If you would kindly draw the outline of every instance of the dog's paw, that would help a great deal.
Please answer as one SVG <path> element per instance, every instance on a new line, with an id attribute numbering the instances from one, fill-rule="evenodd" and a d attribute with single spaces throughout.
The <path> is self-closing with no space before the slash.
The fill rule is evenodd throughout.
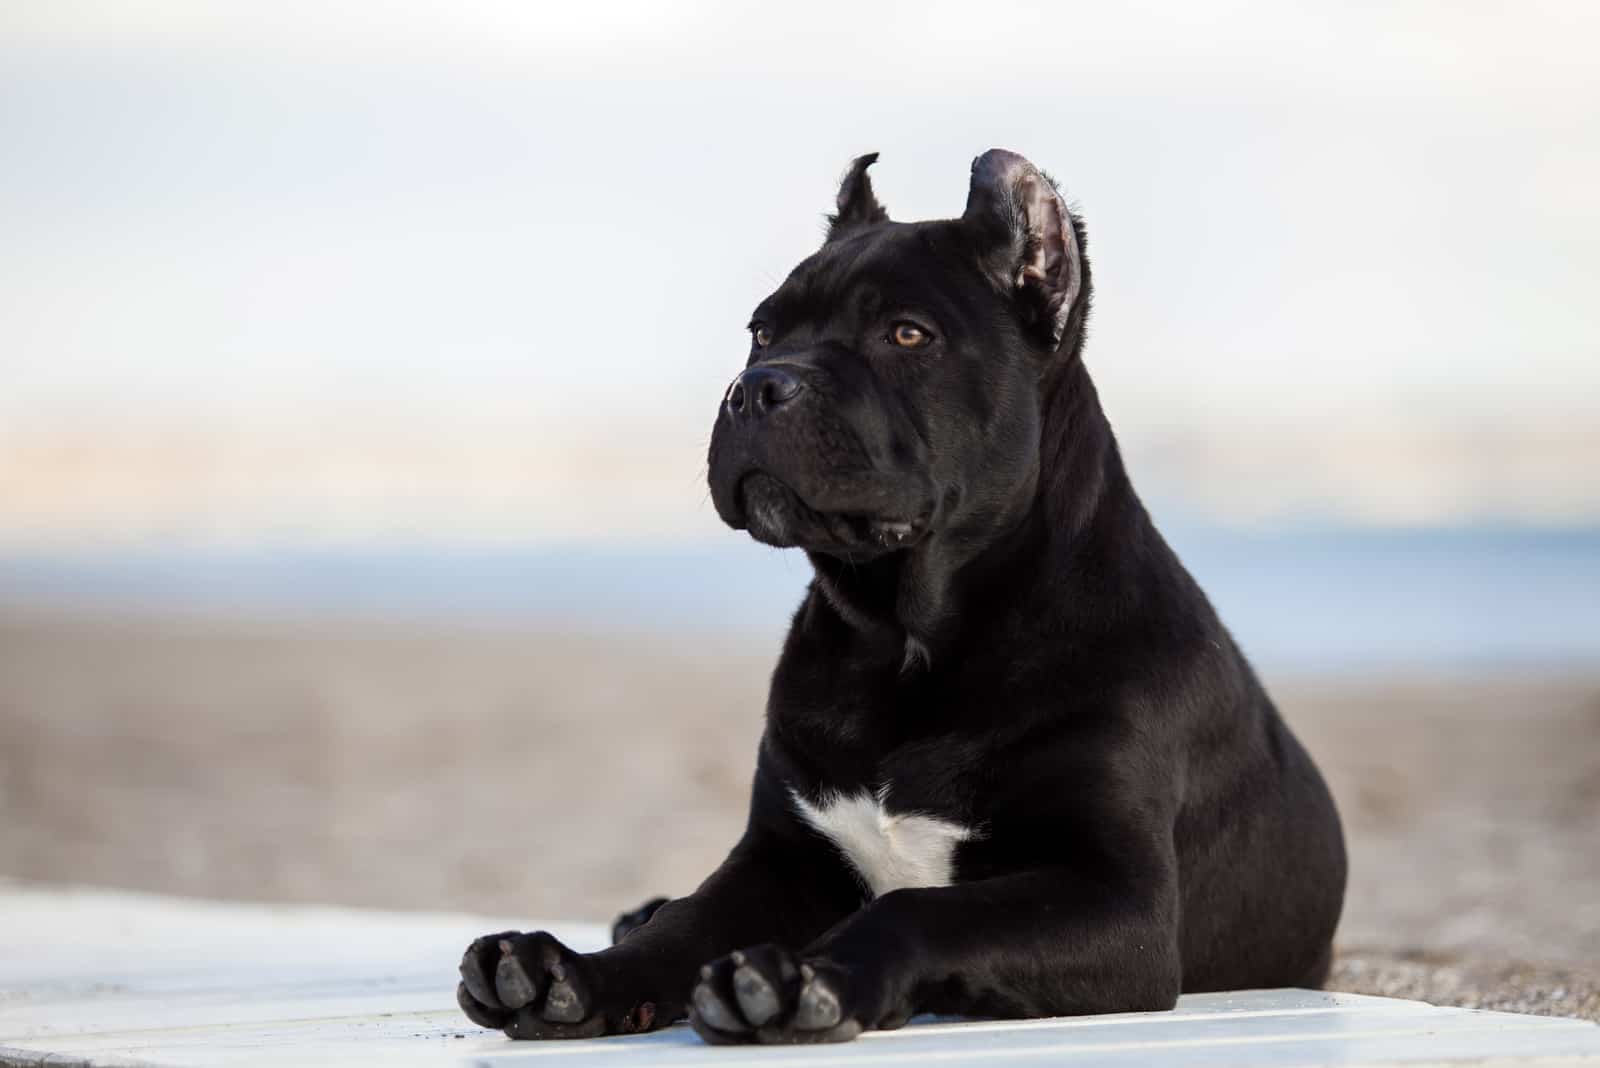
<path id="1" fill-rule="evenodd" d="M 649 1030 L 656 1024 L 656 1005 L 646 1000 L 620 1013 L 608 1014 L 600 1001 L 592 965 L 547 932 L 504 932 L 477 939 L 469 946 L 461 961 L 457 1001 L 468 1017 L 481 1026 L 502 1030 L 513 1039 L 586 1038 L 614 1032 Z"/>
<path id="2" fill-rule="evenodd" d="M 623 913 L 614 921 L 611 934 L 613 944 L 619 943 L 630 934 L 646 924 L 662 906 L 668 903 L 669 899 L 665 897 L 657 897 L 646 902 L 634 911 Z"/>
<path id="3" fill-rule="evenodd" d="M 852 1005 L 844 972 L 825 962 L 802 962 L 782 947 L 769 944 L 734 953 L 704 966 L 691 996 L 690 1017 L 694 1029 L 705 1041 L 718 1044 L 741 1043 L 779 1044 L 847 1041 L 858 1036 L 865 1024 Z"/>

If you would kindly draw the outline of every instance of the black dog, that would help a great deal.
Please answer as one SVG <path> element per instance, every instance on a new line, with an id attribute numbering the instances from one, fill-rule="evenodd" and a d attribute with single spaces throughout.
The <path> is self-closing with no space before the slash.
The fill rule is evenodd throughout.
<path id="1" fill-rule="evenodd" d="M 523 1039 L 651 1030 L 687 1014 L 708 1042 L 840 1041 L 925 1011 L 1011 1017 L 1169 1009 L 1180 992 L 1322 983 L 1347 874 L 1340 825 L 1327 790 L 1198 587 L 1159 535 L 1132 488 L 1080 354 L 1091 294 L 1084 231 L 1048 178 L 1019 155 L 994 149 L 974 161 L 966 211 L 958 220 L 895 224 L 873 196 L 864 155 L 846 175 L 826 243 L 754 311 L 750 357 L 720 407 L 709 454 L 711 496 L 723 520 L 767 544 L 805 548 L 816 572 L 774 673 L 745 836 L 695 893 L 619 920 L 617 945 L 593 955 L 576 955 L 546 933 L 487 935 L 466 951 L 458 999 L 472 1020 Z"/>

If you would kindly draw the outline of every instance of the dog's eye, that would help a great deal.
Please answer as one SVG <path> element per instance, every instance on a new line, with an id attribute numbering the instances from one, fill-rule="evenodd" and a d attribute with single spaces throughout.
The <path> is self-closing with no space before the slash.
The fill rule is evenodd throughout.
<path id="1" fill-rule="evenodd" d="M 913 349 L 924 347 L 931 342 L 932 336 L 924 329 L 910 322 L 898 322 L 891 328 L 890 339 L 898 347 Z"/>
<path id="2" fill-rule="evenodd" d="M 754 343 L 758 347 L 766 347 L 772 340 L 772 331 L 764 324 L 757 323 L 751 327 L 751 333 Z"/>

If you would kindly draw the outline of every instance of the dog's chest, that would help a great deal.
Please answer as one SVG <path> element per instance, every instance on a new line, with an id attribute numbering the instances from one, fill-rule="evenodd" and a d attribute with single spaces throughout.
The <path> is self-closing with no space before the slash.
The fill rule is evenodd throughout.
<path id="1" fill-rule="evenodd" d="M 973 837 L 973 830 L 955 822 L 920 813 L 889 811 L 885 792 L 874 794 L 864 791 L 852 794 L 825 793 L 814 803 L 792 790 L 792 803 L 804 821 L 835 844 L 876 897 L 899 888 L 946 886 L 952 882 L 957 845 Z"/>

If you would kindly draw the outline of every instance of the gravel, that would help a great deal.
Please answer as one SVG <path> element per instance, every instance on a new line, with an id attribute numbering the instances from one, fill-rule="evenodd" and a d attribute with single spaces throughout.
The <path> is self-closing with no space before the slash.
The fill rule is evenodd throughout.
<path id="1" fill-rule="evenodd" d="M 1332 990 L 1417 1000 L 1442 1005 L 1549 1016 L 1574 1017 L 1600 1022 L 1600 970 L 1458 957 L 1438 957 L 1419 952 L 1404 955 L 1358 948 L 1340 951 L 1327 986 Z"/>

